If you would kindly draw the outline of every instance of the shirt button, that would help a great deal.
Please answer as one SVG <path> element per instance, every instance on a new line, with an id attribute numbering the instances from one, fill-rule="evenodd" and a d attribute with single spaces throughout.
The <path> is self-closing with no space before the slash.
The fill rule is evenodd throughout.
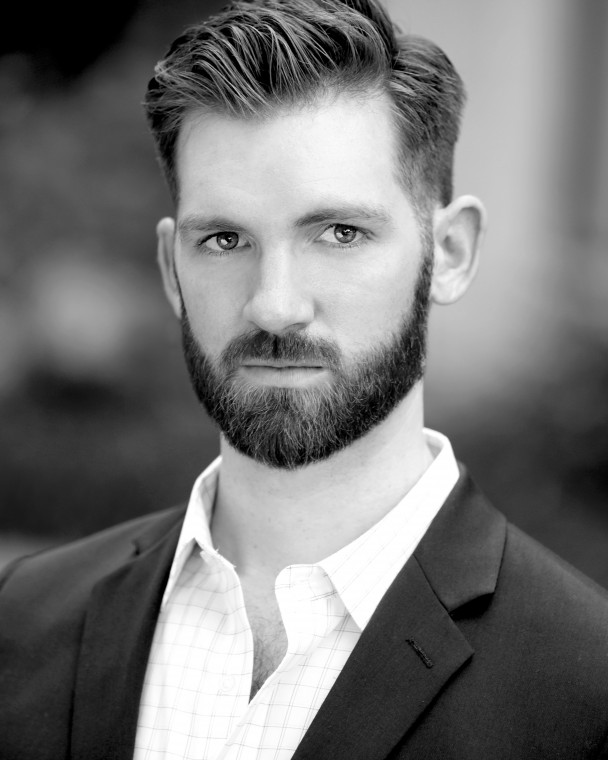
<path id="1" fill-rule="evenodd" d="M 222 679 L 221 690 L 223 692 L 231 692 L 234 688 L 236 683 L 236 679 L 232 676 L 226 676 Z"/>

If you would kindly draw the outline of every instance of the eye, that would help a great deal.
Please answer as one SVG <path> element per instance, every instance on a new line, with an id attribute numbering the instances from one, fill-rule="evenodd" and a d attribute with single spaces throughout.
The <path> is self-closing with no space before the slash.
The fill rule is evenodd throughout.
<path id="1" fill-rule="evenodd" d="M 233 250 L 239 246 L 240 239 L 238 233 L 231 231 L 222 231 L 224 232 L 217 233 L 201 241 L 199 246 L 207 249 L 212 252 L 220 253 Z"/>
<path id="2" fill-rule="evenodd" d="M 326 228 L 319 239 L 326 242 L 346 247 L 358 244 L 364 236 L 363 232 L 356 226 L 343 224 L 333 224 Z"/>

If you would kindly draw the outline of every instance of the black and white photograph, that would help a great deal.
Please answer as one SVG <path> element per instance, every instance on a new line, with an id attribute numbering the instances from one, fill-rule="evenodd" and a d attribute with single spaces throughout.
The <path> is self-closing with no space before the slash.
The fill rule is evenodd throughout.
<path id="1" fill-rule="evenodd" d="M 465 0 L 126 0 L 87 7 L 32 3 L 14 6 L 0 39 L 0 760 L 608 760 L 608 4 L 603 0 L 514 0 L 510 4 Z"/>

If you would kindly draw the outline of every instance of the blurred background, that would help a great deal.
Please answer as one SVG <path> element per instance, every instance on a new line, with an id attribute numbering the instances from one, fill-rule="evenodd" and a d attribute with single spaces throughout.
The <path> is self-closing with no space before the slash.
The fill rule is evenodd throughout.
<path id="1" fill-rule="evenodd" d="M 0 34 L 0 562 L 187 499 L 194 478 L 218 452 L 217 435 L 193 397 L 182 359 L 178 327 L 163 295 L 155 263 L 155 223 L 171 210 L 140 105 L 154 63 L 182 28 L 221 7 L 215 0 L 123 0 L 97 5 L 18 3 Z M 605 0 L 511 0 L 510 4 L 470 0 L 389 0 L 387 5 L 403 29 L 430 37 L 443 47 L 466 81 L 469 97 L 456 164 L 456 191 L 481 196 L 490 214 L 482 264 L 473 288 L 460 304 L 431 312 L 426 423 L 447 433 L 477 482 L 510 519 L 600 583 L 608 587 L 608 6 Z"/>

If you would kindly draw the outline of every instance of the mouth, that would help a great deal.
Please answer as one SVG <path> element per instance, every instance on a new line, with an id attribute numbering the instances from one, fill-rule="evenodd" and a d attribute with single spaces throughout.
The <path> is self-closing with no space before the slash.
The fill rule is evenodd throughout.
<path id="1" fill-rule="evenodd" d="M 279 387 L 302 387 L 316 382 L 320 377 L 326 373 L 326 368 L 320 365 L 303 362 L 292 362 L 268 360 L 248 360 L 240 365 L 240 369 L 243 375 L 256 384 Z"/>
<path id="2" fill-rule="evenodd" d="M 308 369 L 315 370 L 320 370 L 324 369 L 322 365 L 306 362 L 299 362 L 279 361 L 268 359 L 262 360 L 248 360 L 241 365 L 243 368 L 261 368 L 281 371 L 286 370 L 304 370 Z"/>

